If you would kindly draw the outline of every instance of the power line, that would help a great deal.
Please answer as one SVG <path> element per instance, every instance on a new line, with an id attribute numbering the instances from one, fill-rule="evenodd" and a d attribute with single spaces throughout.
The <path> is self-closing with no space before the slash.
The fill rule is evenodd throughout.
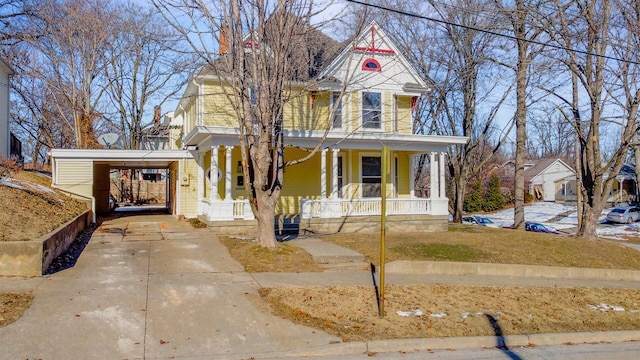
<path id="1" fill-rule="evenodd" d="M 512 40 L 528 42 L 529 43 L 581 54 L 591 56 L 638 65 L 640 65 L 640 62 L 622 59 L 616 57 L 591 53 L 586 51 L 568 48 L 563 46 L 522 38 L 512 35 L 504 34 L 472 26 L 459 24 L 448 21 L 417 14 L 403 10 L 395 9 L 381 5 L 371 4 L 358 0 L 346 0 L 349 2 L 386 11 L 392 12 L 398 14 L 435 22 L 451 26 L 465 28 L 463 29 L 472 30 L 500 37 L 508 38 Z"/>

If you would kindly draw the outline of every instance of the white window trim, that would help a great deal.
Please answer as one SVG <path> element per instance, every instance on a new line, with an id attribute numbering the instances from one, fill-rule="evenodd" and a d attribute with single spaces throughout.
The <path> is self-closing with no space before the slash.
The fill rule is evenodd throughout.
<path id="1" fill-rule="evenodd" d="M 363 164 L 362 157 L 377 157 L 382 159 L 382 153 L 376 152 L 365 153 L 360 153 L 358 161 L 359 161 L 358 172 L 358 199 L 381 199 L 381 197 L 370 197 L 364 198 L 362 193 L 363 189 L 363 183 L 362 176 Z M 381 173 L 381 183 L 382 181 L 382 171 Z"/>
<path id="2" fill-rule="evenodd" d="M 333 98 L 334 94 L 340 95 L 340 91 L 331 91 L 330 94 L 329 115 L 329 119 L 331 131 L 345 131 L 345 101 L 346 93 L 343 93 L 340 98 L 341 120 L 341 127 L 334 127 L 334 117 L 330 116 L 331 115 L 331 111 L 333 107 Z"/>
<path id="3" fill-rule="evenodd" d="M 346 172 L 346 156 L 347 156 L 344 152 L 340 151 L 338 152 L 338 156 L 339 160 L 341 158 L 342 167 L 343 168 L 338 170 L 342 170 L 342 187 L 338 189 L 339 194 L 338 195 L 339 199 L 344 199 L 345 197 L 347 184 L 346 177 L 347 179 Z"/>
<path id="4" fill-rule="evenodd" d="M 384 92 L 380 91 L 372 90 L 366 90 L 368 91 L 362 90 L 364 91 L 360 91 L 359 102 L 358 114 L 359 122 L 359 131 L 364 132 L 384 132 L 385 117 L 384 114 Z M 363 109 L 363 103 L 364 93 L 380 93 L 380 128 L 364 128 Z"/>

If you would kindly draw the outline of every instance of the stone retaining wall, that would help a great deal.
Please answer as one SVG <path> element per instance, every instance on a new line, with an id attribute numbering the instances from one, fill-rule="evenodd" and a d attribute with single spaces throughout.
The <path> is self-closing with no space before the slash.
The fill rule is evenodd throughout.
<path id="1" fill-rule="evenodd" d="M 70 245 L 77 236 L 79 232 L 86 228 L 91 221 L 91 211 L 87 211 L 74 219 L 64 224 L 57 229 L 37 240 L 31 241 L 16 241 L 0 242 L 0 276 L 41 276 L 55 258 L 67 250 Z"/>

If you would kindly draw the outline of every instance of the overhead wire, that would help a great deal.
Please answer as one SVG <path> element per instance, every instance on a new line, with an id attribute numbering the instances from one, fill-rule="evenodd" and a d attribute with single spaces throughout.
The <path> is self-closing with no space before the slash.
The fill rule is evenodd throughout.
<path id="1" fill-rule="evenodd" d="M 480 32 L 495 36 L 518 41 L 523 41 L 528 43 L 580 54 L 590 56 L 597 57 L 620 62 L 623 62 L 636 65 L 640 65 L 640 62 L 625 59 L 621 59 L 616 57 L 602 54 L 597 54 L 582 50 L 568 48 L 564 46 L 518 37 L 514 35 L 505 34 L 473 26 L 460 24 L 454 22 L 418 14 L 409 11 L 391 8 L 383 5 L 373 4 L 358 0 L 346 0 L 349 2 L 398 14 L 430 21 L 452 26 Z"/>

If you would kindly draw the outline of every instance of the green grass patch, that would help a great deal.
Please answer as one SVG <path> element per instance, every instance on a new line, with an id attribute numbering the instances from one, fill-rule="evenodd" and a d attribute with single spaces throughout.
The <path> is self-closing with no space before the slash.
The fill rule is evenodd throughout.
<path id="1" fill-rule="evenodd" d="M 640 270 L 640 253 L 623 245 L 616 241 L 601 239 L 596 241 L 561 235 L 536 233 L 507 229 L 501 229 L 459 224 L 451 224 L 447 232 L 419 233 L 394 233 L 386 235 L 386 261 L 405 260 L 433 260 L 552 266 Z M 357 233 L 343 234 L 326 235 L 320 238 L 352 249 L 365 255 L 367 260 L 376 264 L 380 264 L 380 236 L 376 234 L 361 234 Z"/>
<path id="2" fill-rule="evenodd" d="M 483 252 L 468 245 L 460 244 L 430 243 L 408 243 L 391 247 L 390 250 L 401 256 L 414 259 L 427 260 L 441 260 L 461 262 L 467 262 L 480 261 L 489 257 Z"/>

